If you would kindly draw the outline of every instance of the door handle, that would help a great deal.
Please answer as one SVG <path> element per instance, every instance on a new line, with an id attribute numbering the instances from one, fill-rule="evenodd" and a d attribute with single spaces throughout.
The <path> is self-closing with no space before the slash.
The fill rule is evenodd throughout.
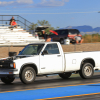
<path id="1" fill-rule="evenodd" d="M 57 55 L 59 57 L 62 55 Z"/>

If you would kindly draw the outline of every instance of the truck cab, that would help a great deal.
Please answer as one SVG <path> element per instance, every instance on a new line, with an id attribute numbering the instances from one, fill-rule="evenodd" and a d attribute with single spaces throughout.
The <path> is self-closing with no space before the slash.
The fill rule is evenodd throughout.
<path id="1" fill-rule="evenodd" d="M 20 66 L 24 65 L 22 64 L 26 65 L 25 64 L 27 65 L 29 63 L 35 63 L 33 64 L 37 65 L 38 73 L 36 74 L 43 74 L 52 73 L 50 72 L 55 73 L 59 71 L 60 72 L 64 70 L 64 67 L 62 67 L 63 65 L 63 60 L 64 58 L 62 49 L 58 46 L 60 46 L 59 43 L 53 42 L 44 42 L 46 43 L 42 43 L 30 44 L 23 49 L 19 54 L 17 57 L 26 56 L 28 56 L 22 59 L 20 59 L 21 63 L 20 61 Z M 17 61 L 19 60 L 15 60 L 15 62 Z M 59 65 L 58 63 L 59 61 Z"/>

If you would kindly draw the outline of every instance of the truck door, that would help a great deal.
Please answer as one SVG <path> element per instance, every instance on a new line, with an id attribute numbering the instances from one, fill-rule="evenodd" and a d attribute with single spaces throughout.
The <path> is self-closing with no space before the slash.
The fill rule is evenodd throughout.
<path id="1" fill-rule="evenodd" d="M 62 55 L 61 55 L 58 47 L 56 43 L 52 43 L 54 44 L 47 44 L 44 50 L 45 53 L 40 55 L 40 72 L 43 73 L 48 73 L 51 72 L 49 73 L 53 72 L 51 73 L 62 71 L 63 70 L 62 65 L 63 62 L 61 61 L 63 60 Z"/>

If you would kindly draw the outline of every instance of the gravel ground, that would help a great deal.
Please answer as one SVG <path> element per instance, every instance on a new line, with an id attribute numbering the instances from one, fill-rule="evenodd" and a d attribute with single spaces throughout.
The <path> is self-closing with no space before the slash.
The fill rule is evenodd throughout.
<path id="1" fill-rule="evenodd" d="M 100 43 L 87 43 L 85 44 L 84 42 L 83 44 L 79 44 L 78 46 L 78 44 L 74 45 L 70 44 L 71 45 L 62 45 L 63 51 L 66 52 L 80 51 L 100 51 Z M 18 55 L 19 51 L 20 51 L 25 47 L 16 47 L 10 46 L 12 47 L 0 47 L 0 58 L 8 57 L 8 52 L 17 52 Z"/>

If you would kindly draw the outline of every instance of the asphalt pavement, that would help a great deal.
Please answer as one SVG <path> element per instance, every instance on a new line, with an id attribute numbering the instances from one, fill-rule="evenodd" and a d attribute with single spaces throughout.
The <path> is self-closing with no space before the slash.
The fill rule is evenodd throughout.
<path id="1" fill-rule="evenodd" d="M 8 85 L 3 83 L 0 80 L 0 100 L 32 100 L 56 100 L 54 99 L 59 100 L 88 100 L 99 100 L 100 98 L 100 72 L 96 72 L 94 76 L 90 79 L 82 79 L 78 74 L 76 75 L 73 74 L 71 78 L 65 80 L 60 78 L 58 75 L 51 76 L 45 77 L 46 76 L 41 77 L 37 77 L 34 83 L 26 85 L 22 83 L 21 82 L 19 79 L 15 79 L 15 81 L 11 84 Z"/>

